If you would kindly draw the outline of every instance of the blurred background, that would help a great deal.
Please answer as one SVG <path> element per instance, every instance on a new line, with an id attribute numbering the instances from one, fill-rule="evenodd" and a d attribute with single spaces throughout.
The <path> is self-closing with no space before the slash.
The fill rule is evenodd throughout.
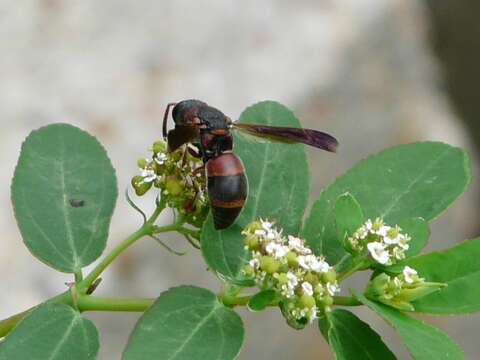
<path id="1" fill-rule="evenodd" d="M 443 217 L 432 224 L 432 237 L 428 250 L 445 248 L 480 233 L 478 218 L 480 194 L 477 155 L 480 148 L 480 103 L 477 90 L 480 79 L 480 2 L 473 0 L 456 1 L 372 0 L 237 1 L 71 0 L 0 0 L 0 226 L 2 237 L 0 244 L 0 319 L 28 308 L 65 289 L 64 282 L 72 280 L 68 275 L 57 273 L 33 258 L 23 245 L 13 217 L 9 196 L 9 186 L 22 141 L 32 129 L 54 122 L 69 122 L 96 135 L 106 148 L 118 173 L 120 194 L 127 187 L 131 176 L 137 173 L 136 159 L 145 155 L 150 144 L 159 137 L 164 108 L 168 102 L 189 98 L 199 98 L 217 107 L 235 119 L 246 106 L 265 99 L 277 100 L 291 108 L 306 126 L 333 133 L 342 143 L 337 156 L 310 150 L 313 181 L 311 203 L 318 196 L 322 187 L 363 158 L 392 145 L 426 139 L 443 141 L 466 148 L 473 160 L 474 179 L 470 190 Z M 176 249 L 188 248 L 189 254 L 181 259 L 170 255 L 151 240 L 139 242 L 119 259 L 104 275 L 104 282 L 97 291 L 97 295 L 156 297 L 162 291 L 179 284 L 196 284 L 217 291 L 221 285 L 206 270 L 200 254 L 178 239 Z M 334 359 L 315 325 L 301 332 L 290 329 L 275 309 L 257 315 L 241 311 L 246 327 L 246 341 L 240 359 Z M 139 314 L 87 313 L 100 329 L 102 348 L 98 359 L 118 359 Z M 480 316 L 425 319 L 446 331 L 461 345 L 469 359 L 478 359 Z M 120 197 L 112 225 L 109 249 L 139 225 L 140 220 Z M 362 319 L 369 321 L 401 359 L 410 358 L 392 330 L 368 310 L 354 310 Z M 145 209 L 151 209 L 152 198 L 139 201 Z"/>

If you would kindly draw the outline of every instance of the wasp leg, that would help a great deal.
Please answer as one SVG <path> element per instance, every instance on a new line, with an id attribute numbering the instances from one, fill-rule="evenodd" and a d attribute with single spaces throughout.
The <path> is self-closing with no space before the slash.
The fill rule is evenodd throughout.
<path id="1" fill-rule="evenodd" d="M 168 103 L 166 108 L 163 120 L 163 125 L 162 134 L 165 141 L 167 138 L 167 125 L 168 117 L 170 110 L 171 107 L 176 105 L 175 101 L 171 103 Z"/>

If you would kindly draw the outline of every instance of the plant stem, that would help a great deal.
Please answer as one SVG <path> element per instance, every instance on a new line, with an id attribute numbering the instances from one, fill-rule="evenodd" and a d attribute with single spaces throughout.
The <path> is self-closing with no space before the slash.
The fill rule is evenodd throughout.
<path id="1" fill-rule="evenodd" d="M 162 232 L 170 231 L 169 226 L 163 227 L 157 227 L 153 225 L 156 220 L 165 208 L 165 203 L 160 200 L 155 210 L 148 220 L 135 232 L 118 245 L 91 271 L 85 279 L 77 285 L 82 293 L 86 291 L 91 285 L 110 264 L 124 251 L 138 240 L 147 235 L 153 234 L 155 229 L 159 228 L 163 230 Z M 170 225 L 171 228 L 174 225 Z"/>
<path id="2" fill-rule="evenodd" d="M 358 261 L 353 263 L 353 265 L 337 275 L 337 281 L 340 282 L 344 280 L 359 270 L 365 267 L 366 263 L 366 260 L 362 259 Z"/>
<path id="3" fill-rule="evenodd" d="M 155 299 L 143 298 L 118 298 L 100 297 L 85 295 L 79 297 L 77 301 L 78 306 L 81 311 L 112 311 L 135 312 L 143 312 L 151 306 Z"/>
<path id="4" fill-rule="evenodd" d="M 353 297 L 339 296 L 334 296 L 334 305 L 349 306 L 360 306 L 363 304 Z"/>

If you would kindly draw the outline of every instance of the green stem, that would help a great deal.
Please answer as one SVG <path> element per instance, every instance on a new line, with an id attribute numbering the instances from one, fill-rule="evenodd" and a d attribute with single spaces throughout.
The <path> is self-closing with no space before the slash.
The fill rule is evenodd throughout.
<path id="1" fill-rule="evenodd" d="M 339 283 L 347 278 L 359 270 L 364 268 L 366 264 L 366 260 L 362 259 L 359 260 L 353 263 L 353 265 L 337 275 L 337 280 Z"/>
<path id="2" fill-rule="evenodd" d="M 147 223 L 127 238 L 113 249 L 89 274 L 79 285 L 82 290 L 82 292 L 87 290 L 90 286 L 110 264 L 126 249 L 138 240 L 143 237 L 151 233 L 151 225 L 147 227 Z"/>
<path id="3" fill-rule="evenodd" d="M 98 297 L 85 295 L 78 298 L 77 303 L 80 311 L 111 311 L 134 312 L 142 312 L 149 308 L 154 301 L 154 299 L 144 298 L 120 298 Z"/>
<path id="4" fill-rule="evenodd" d="M 80 270 L 74 273 L 75 282 L 78 283 L 82 281 L 83 279 L 83 274 L 81 268 Z"/>
<path id="5" fill-rule="evenodd" d="M 91 272 L 78 286 L 82 293 L 86 291 L 91 285 L 110 264 L 124 251 L 138 240 L 147 235 L 152 235 L 157 227 L 153 225 L 154 223 L 166 206 L 164 201 L 160 201 L 155 210 L 148 220 L 142 225 L 142 227 L 132 234 L 112 250 Z M 161 232 L 171 231 L 167 229 L 167 230 Z M 169 228 L 167 226 L 162 228 Z"/>
<path id="6" fill-rule="evenodd" d="M 360 306 L 363 304 L 353 297 L 339 296 L 335 296 L 334 299 L 334 305 L 347 306 Z"/>

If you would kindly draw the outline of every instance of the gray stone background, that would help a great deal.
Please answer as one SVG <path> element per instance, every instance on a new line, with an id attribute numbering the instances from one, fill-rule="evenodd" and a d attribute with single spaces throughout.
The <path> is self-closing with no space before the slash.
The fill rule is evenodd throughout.
<path id="1" fill-rule="evenodd" d="M 2 234 L 0 245 L 0 319 L 25 309 L 63 290 L 69 276 L 57 273 L 34 259 L 23 245 L 13 217 L 9 196 L 9 185 L 22 141 L 32 129 L 57 121 L 74 124 L 97 136 L 107 149 L 117 171 L 121 192 L 136 172 L 136 161 L 160 134 L 161 117 L 167 102 L 188 98 L 198 98 L 213 104 L 235 118 L 249 104 L 267 99 L 280 101 L 294 110 L 306 126 L 334 133 L 342 145 L 338 155 L 310 151 L 313 178 L 312 203 L 322 187 L 367 155 L 395 144 L 427 139 L 439 140 L 464 147 L 476 162 L 476 152 L 469 135 L 477 135 L 474 131 L 465 129 L 457 114 L 463 112 L 450 101 L 452 75 L 441 47 L 432 52 L 432 34 L 440 39 L 445 33 L 435 31 L 448 19 L 451 29 L 456 18 L 448 18 L 450 1 L 444 1 L 440 10 L 434 1 L 392 0 L 221 1 L 47 0 L 0 0 L 0 227 Z M 167 288 L 180 284 L 196 284 L 218 291 L 220 284 L 206 270 L 200 255 L 191 249 L 186 257 L 178 258 L 166 253 L 152 241 L 144 240 L 128 251 L 105 274 L 98 295 L 154 297 Z M 334 358 L 314 325 L 301 333 L 288 328 L 276 310 L 257 314 L 241 311 L 246 327 L 246 341 L 240 359 L 324 359 Z M 478 170 L 475 162 L 473 187 L 441 219 L 434 222 L 430 250 L 448 247 L 478 233 Z M 102 346 L 99 359 L 117 359 L 139 314 L 89 314 L 100 330 Z M 478 359 L 479 316 L 426 319 L 449 333 L 465 350 L 467 358 Z M 140 224 L 136 215 L 120 198 L 113 220 L 109 249 Z M 393 332 L 374 315 L 364 309 L 355 311 L 361 318 L 370 322 L 402 360 L 409 357 Z M 151 208 L 152 197 L 141 201 L 142 207 Z M 449 49 L 465 37 L 453 37 Z M 187 246 L 179 238 L 177 249 Z"/>

